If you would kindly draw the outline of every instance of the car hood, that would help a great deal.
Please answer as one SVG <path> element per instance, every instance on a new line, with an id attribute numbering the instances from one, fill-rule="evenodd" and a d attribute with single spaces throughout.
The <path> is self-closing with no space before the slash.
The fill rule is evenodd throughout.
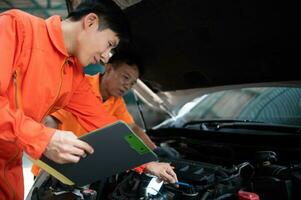
<path id="1" fill-rule="evenodd" d="M 165 91 L 192 88 L 251 83 L 300 80 L 300 73 L 297 73 L 297 68 L 300 64 L 295 52 L 297 48 L 297 11 L 295 6 L 281 3 L 256 1 L 213 1 L 207 0 L 203 1 L 195 0 L 186 1 L 176 0 L 145 0 L 124 9 L 132 26 L 134 41 L 140 52 L 144 55 L 146 72 L 142 79 L 155 89 Z"/>
<path id="2" fill-rule="evenodd" d="M 165 92 L 171 97 L 174 91 L 196 88 L 210 88 L 218 86 L 228 86 L 232 87 L 236 85 L 260 83 L 269 84 L 296 84 L 300 84 L 301 76 L 297 71 L 300 64 L 297 54 L 297 41 L 298 7 L 292 4 L 270 1 L 266 2 L 250 0 L 242 1 L 230 1 L 191 0 L 187 1 L 177 0 L 114 0 L 124 11 L 129 20 L 133 34 L 133 42 L 144 59 L 145 72 L 141 79 L 154 93 Z M 79 1 L 71 1 L 77 4 Z"/>
<path id="3" fill-rule="evenodd" d="M 190 90 L 194 88 L 204 88 L 203 93 L 213 90 L 219 90 L 220 86 L 232 88 L 243 84 L 250 85 L 254 84 L 273 85 L 300 84 L 301 76 L 296 70 L 300 63 L 296 55 L 297 39 L 297 11 L 295 6 L 273 2 L 251 1 L 213 1 L 207 0 L 203 1 L 195 0 L 186 1 L 176 0 L 143 0 L 132 5 L 128 5 L 124 10 L 131 24 L 134 42 L 144 58 L 146 71 L 142 79 L 153 91 L 157 93 L 171 113 L 185 103 L 200 94 L 200 90 Z M 153 103 L 157 108 L 159 103 Z M 183 89 L 189 89 L 186 93 Z M 184 93 L 186 98 L 182 99 Z"/>
<path id="4" fill-rule="evenodd" d="M 296 52 L 297 44 L 298 7 L 292 4 L 270 1 L 266 2 L 250 0 L 242 1 L 230 1 L 191 0 L 187 1 L 177 0 L 114 0 L 125 12 L 129 20 L 132 30 L 134 43 L 144 59 L 145 73 L 141 79 L 155 91 L 166 91 L 193 88 L 250 83 L 301 80 L 301 76 L 297 69 L 301 65 Z M 80 0 L 73 0 L 74 5 Z"/>

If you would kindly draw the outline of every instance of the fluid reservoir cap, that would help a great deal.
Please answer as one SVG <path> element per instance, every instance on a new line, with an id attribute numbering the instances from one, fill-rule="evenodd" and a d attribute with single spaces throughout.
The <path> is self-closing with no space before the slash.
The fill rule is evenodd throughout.
<path id="1" fill-rule="evenodd" d="M 238 193 L 239 200 L 260 200 L 259 196 L 255 193 L 251 192 L 244 191 L 240 190 Z"/>

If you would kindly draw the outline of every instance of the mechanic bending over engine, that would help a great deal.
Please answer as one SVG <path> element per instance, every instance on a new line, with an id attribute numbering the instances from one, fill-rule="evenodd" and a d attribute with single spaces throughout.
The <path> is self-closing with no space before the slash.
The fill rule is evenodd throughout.
<path id="1" fill-rule="evenodd" d="M 126 105 L 122 96 L 128 92 L 137 81 L 138 77 L 142 75 L 143 71 L 141 60 L 137 55 L 132 52 L 129 51 L 115 54 L 105 66 L 105 73 L 102 75 L 99 73 L 93 76 L 86 75 L 86 79 L 90 84 L 94 94 L 103 105 L 109 114 L 127 123 L 133 130 L 152 150 L 157 149 L 163 150 L 155 145 L 144 131 L 134 122 L 133 118 L 126 108 Z M 80 124 L 74 116 L 68 110 L 61 109 L 47 117 L 45 121 L 45 125 L 53 128 L 57 128 L 63 130 L 68 130 L 74 132 L 79 137 L 88 132 Z M 173 183 L 177 181 L 177 177 L 172 166 L 168 163 L 151 162 L 134 169 L 139 173 L 146 172 L 161 178 L 162 180 Z M 33 166 L 32 171 L 35 176 L 38 176 L 39 169 L 37 166 Z"/>
<path id="2" fill-rule="evenodd" d="M 63 20 L 58 16 L 53 16 L 45 20 L 16 9 L 0 13 L 0 70 L 0 170 L 0 199 L 24 200 L 24 183 L 22 169 L 22 162 L 23 150 L 34 159 L 39 159 L 43 154 L 50 159 L 58 163 L 76 163 L 87 153 L 93 153 L 92 147 L 79 139 L 70 131 L 58 130 L 44 126 L 42 122 L 47 115 L 63 107 L 77 117 L 86 130 L 91 131 L 116 121 L 115 117 L 108 115 L 100 101 L 96 98 L 84 77 L 82 66 L 86 66 L 91 63 L 102 62 L 106 63 L 109 59 L 109 52 L 121 42 L 129 40 L 130 33 L 127 20 L 119 7 L 112 1 L 86 1 L 81 4 Z M 82 101 L 88 97 L 90 101 Z"/>

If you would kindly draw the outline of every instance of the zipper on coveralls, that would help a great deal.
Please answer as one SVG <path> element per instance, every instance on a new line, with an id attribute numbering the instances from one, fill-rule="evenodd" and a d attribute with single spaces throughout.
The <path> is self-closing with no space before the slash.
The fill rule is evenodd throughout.
<path id="1" fill-rule="evenodd" d="M 13 195 L 13 199 L 17 198 L 16 197 L 16 194 L 14 188 L 10 183 L 8 180 L 7 175 L 7 169 L 10 164 L 15 161 L 15 160 L 18 156 L 20 151 L 19 150 L 17 147 L 17 151 L 16 153 L 12 158 L 7 161 L 4 167 L 4 179 L 6 183 L 6 184 L 9 188 L 9 189 Z M 13 75 L 13 85 L 14 89 L 15 105 L 16 109 L 19 109 L 20 103 L 18 93 L 18 74 L 16 70 Z"/>
<path id="2" fill-rule="evenodd" d="M 13 75 L 14 92 L 15 101 L 15 105 L 16 109 L 19 109 L 19 105 L 18 92 L 18 85 L 17 78 L 18 74 L 17 76 L 17 71 L 15 71 Z"/>
<path id="3" fill-rule="evenodd" d="M 63 79 L 63 71 L 64 67 L 68 60 L 68 59 L 67 57 L 64 61 L 64 62 L 61 67 L 61 71 L 59 72 L 61 72 L 60 76 L 61 74 L 60 79 L 60 83 L 57 94 L 54 101 L 53 102 L 47 111 L 43 116 L 41 119 L 41 122 L 43 122 L 45 118 L 53 108 L 54 107 L 57 100 L 61 91 Z"/>

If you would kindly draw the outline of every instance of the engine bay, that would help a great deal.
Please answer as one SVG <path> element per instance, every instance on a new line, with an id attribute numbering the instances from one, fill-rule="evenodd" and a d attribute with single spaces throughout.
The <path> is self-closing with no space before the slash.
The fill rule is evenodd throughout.
<path id="1" fill-rule="evenodd" d="M 173 166 L 179 180 L 180 184 L 169 184 L 165 183 L 161 185 L 149 186 L 154 177 L 148 174 L 139 174 L 134 171 L 124 172 L 108 178 L 106 181 L 100 181 L 83 188 L 73 187 L 66 187 L 52 177 L 44 178 L 38 186 L 36 183 L 32 190 L 34 191 L 29 199 L 92 199 L 133 200 L 137 199 L 156 200 L 183 200 L 187 199 L 198 200 L 225 200 L 229 199 L 238 200 L 244 199 L 277 200 L 296 200 L 301 199 L 301 167 L 300 150 L 297 138 L 301 136 L 286 137 L 286 143 L 283 144 L 283 139 L 275 137 L 271 140 L 270 136 L 265 138 L 261 135 L 251 134 L 228 134 L 226 139 L 218 134 L 210 133 L 203 133 L 201 136 L 197 135 L 195 130 L 182 129 L 167 129 L 163 130 L 155 130 L 150 133 L 152 140 L 162 147 L 167 147 L 177 152 L 177 158 L 159 156 L 161 162 L 168 162 Z"/>
<path id="2" fill-rule="evenodd" d="M 266 152 L 257 152 L 258 159 L 261 159 L 261 162 L 254 166 L 248 162 L 244 162 L 230 167 L 188 160 L 174 160 L 164 159 L 162 161 L 171 163 L 175 168 L 178 178 L 183 183 L 177 187 L 172 184 L 164 184 L 156 195 L 147 195 L 145 191 L 147 187 L 146 185 L 151 179 L 145 175 L 141 176 L 129 175 L 122 182 L 118 183 L 116 187 L 112 193 L 113 197 L 107 199 L 143 199 L 162 200 L 166 199 L 177 200 L 194 199 L 199 200 L 212 199 L 216 200 L 227 199 L 241 199 L 245 196 L 250 197 L 245 199 L 283 200 L 296 199 L 300 199 L 301 195 L 300 191 L 301 183 L 301 164 L 286 166 L 272 164 L 276 154 L 273 152 L 264 151 Z"/>
<path id="3" fill-rule="evenodd" d="M 179 180 L 190 184 L 191 187 L 180 186 L 173 191 L 169 185 L 165 187 L 167 194 L 172 190 L 175 195 L 171 198 L 161 198 L 164 199 L 252 199 L 275 200 L 294 200 L 301 199 L 301 171 L 300 142 L 300 134 L 292 134 L 275 132 L 235 129 L 227 129 L 223 132 L 175 128 L 153 130 L 149 133 L 155 137 L 151 138 L 162 146 L 169 146 L 177 150 L 182 158 L 175 160 L 162 160 L 173 164 Z M 190 191 L 192 196 L 188 197 L 187 191 Z"/>

